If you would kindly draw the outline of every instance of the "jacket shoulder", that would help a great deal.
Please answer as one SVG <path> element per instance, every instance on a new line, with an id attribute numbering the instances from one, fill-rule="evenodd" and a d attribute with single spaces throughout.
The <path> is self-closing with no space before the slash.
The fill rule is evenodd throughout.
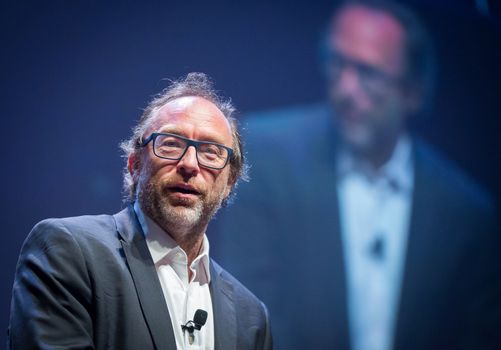
<path id="1" fill-rule="evenodd" d="M 488 191 L 468 174 L 440 152 L 430 145 L 418 139 L 415 143 L 416 171 L 417 175 L 422 177 L 431 191 L 438 191 L 435 193 L 443 198 L 448 198 L 458 204 L 464 204 L 493 216 L 495 211 L 494 199 Z"/>
<path id="2" fill-rule="evenodd" d="M 23 245 L 22 251 L 31 251 L 36 250 L 45 251 L 53 247 L 61 246 L 62 242 L 77 245 L 81 247 L 85 245 L 85 242 L 100 241 L 104 241 L 114 236 L 113 234 L 116 230 L 112 216 L 108 215 L 87 215 L 83 216 L 62 218 L 51 218 L 43 220 L 36 224 L 28 235 Z"/>

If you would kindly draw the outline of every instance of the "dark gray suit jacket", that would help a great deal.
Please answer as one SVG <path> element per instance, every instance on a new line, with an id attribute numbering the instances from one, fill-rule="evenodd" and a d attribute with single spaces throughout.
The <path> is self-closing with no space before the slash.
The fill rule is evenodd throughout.
<path id="1" fill-rule="evenodd" d="M 147 349 L 176 349 L 175 339 L 168 310 L 156 271 L 139 224 L 133 209 L 129 207 L 115 215 L 85 216 L 70 218 L 44 220 L 35 226 L 23 246 L 17 268 L 13 290 L 8 346 L 12 349 L 122 349 L 140 350 Z M 210 265 L 211 273 L 210 289 L 213 305 L 216 349 L 271 349 L 271 335 L 267 309 L 253 294 L 211 259 Z"/>

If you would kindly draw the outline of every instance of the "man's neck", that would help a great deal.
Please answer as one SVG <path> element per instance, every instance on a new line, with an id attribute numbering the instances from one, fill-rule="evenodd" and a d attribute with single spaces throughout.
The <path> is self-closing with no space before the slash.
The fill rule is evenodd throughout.
<path id="1" fill-rule="evenodd" d="M 192 274 L 190 267 L 193 262 L 201 252 L 204 241 L 205 232 L 208 226 L 208 222 L 198 222 L 197 224 L 187 227 L 183 225 L 170 222 L 166 222 L 163 218 L 157 216 L 145 209 L 137 203 L 136 204 L 141 213 L 146 216 L 151 220 L 183 250 L 187 256 L 187 267 L 190 280 L 191 280 Z"/>
<path id="2" fill-rule="evenodd" d="M 189 267 L 199 254 L 202 249 L 204 239 L 204 235 L 207 224 L 203 230 L 198 229 L 187 231 L 189 230 L 172 230 L 172 227 L 168 230 L 160 225 L 176 242 L 185 252 L 187 256 L 188 260 L 187 265 L 189 274 L 191 280 L 191 271 Z"/>

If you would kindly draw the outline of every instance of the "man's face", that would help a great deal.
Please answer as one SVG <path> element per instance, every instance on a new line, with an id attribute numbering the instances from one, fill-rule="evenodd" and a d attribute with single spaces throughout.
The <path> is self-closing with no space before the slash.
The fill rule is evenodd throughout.
<path id="1" fill-rule="evenodd" d="M 172 230 L 186 231 L 198 227 L 203 228 L 219 208 L 223 200 L 229 195 L 232 186 L 229 181 L 229 165 L 220 170 L 216 170 L 202 167 L 198 164 L 195 147 L 188 147 L 183 157 L 179 160 L 171 160 L 158 158 L 153 152 L 153 141 L 142 150 L 135 172 L 138 180 L 137 196 L 143 210 L 163 228 L 167 231 Z M 173 100 L 157 110 L 144 136 L 145 139 L 153 132 L 165 132 L 200 141 L 209 141 L 232 147 L 232 134 L 229 122 L 218 108 L 212 103 L 202 98 L 189 96 Z M 129 164 L 134 164 L 134 159 L 129 159 Z"/>
<path id="2" fill-rule="evenodd" d="M 406 67 L 404 47 L 405 43 L 405 33 L 400 23 L 388 14 L 358 5 L 353 5 L 342 9 L 333 22 L 328 39 L 328 44 L 331 55 L 329 63 L 329 92 L 343 141 L 354 150 L 366 153 L 396 137 L 403 127 L 404 119 L 408 112 L 409 105 L 403 82 Z"/>

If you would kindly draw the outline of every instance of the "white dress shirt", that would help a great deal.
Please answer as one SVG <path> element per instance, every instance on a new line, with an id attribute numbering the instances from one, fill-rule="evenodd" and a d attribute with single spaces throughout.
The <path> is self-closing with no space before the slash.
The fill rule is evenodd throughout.
<path id="1" fill-rule="evenodd" d="M 187 262 L 187 255 L 183 249 L 161 228 L 151 219 L 143 213 L 138 202 L 135 202 L 134 207 L 146 238 L 147 245 L 154 263 L 168 308 L 175 337 L 177 349 L 195 349 L 214 350 L 214 327 L 212 303 L 209 287 L 210 278 L 209 259 L 209 243 L 207 238 L 204 234 L 203 245 L 199 254 L 189 267 L 192 273 L 191 281 L 189 278 Z M 206 324 L 199 330 L 194 330 L 193 335 L 190 340 L 189 332 L 182 330 L 181 326 L 192 320 L 197 309 L 205 310 L 208 314 Z"/>
<path id="2" fill-rule="evenodd" d="M 390 350 L 393 346 L 396 319 L 400 295 L 410 217 L 414 174 L 411 153 L 411 144 L 409 138 L 405 136 L 399 140 L 390 160 L 377 170 L 368 164 L 354 159 L 346 152 L 340 152 L 338 164 L 338 192 L 340 208 L 340 218 L 348 287 L 348 305 L 351 342 L 354 350 Z"/>

